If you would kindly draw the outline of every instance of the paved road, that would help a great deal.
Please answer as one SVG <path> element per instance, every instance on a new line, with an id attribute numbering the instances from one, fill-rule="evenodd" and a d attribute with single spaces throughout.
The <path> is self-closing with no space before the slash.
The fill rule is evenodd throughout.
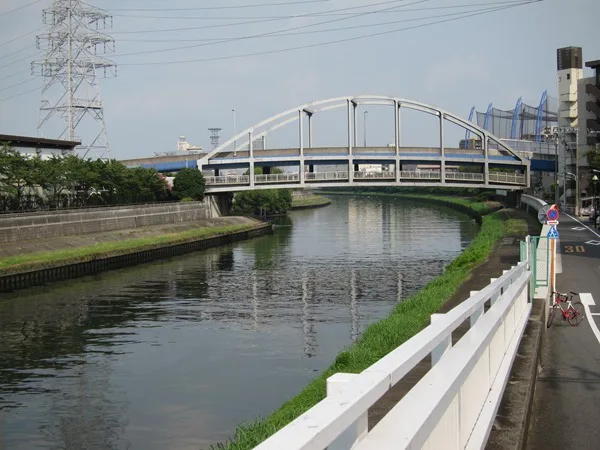
<path id="1" fill-rule="evenodd" d="M 560 219 L 559 230 L 563 272 L 557 276 L 557 289 L 562 292 L 573 291 L 591 294 L 599 306 L 590 306 L 589 310 L 592 314 L 578 327 L 571 327 L 556 316 L 553 324 L 547 332 L 542 351 L 542 370 L 539 376 L 534 399 L 533 414 L 527 444 L 529 449 L 600 449 L 600 333 L 587 321 L 595 321 L 595 325 L 600 325 L 600 236 L 582 225 L 591 225 L 585 221 L 581 224 L 563 214 Z"/>

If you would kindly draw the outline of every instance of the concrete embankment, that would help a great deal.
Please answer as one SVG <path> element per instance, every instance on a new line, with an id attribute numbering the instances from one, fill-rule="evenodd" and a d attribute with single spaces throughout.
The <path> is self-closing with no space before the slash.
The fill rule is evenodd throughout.
<path id="1" fill-rule="evenodd" d="M 78 235 L 156 226 L 211 219 L 219 216 L 219 212 L 211 200 L 201 202 L 155 204 L 145 205 L 132 205 L 124 207 L 106 207 L 83 210 L 72 210 L 18 214 L 6 214 L 0 216 L 0 243 L 14 242 L 71 235 Z"/>
<path id="2" fill-rule="evenodd" d="M 305 196 L 301 197 L 295 198 L 293 200 L 291 210 L 299 210 L 319 208 L 331 205 L 331 200 L 325 197 L 319 196 Z"/>
<path id="3" fill-rule="evenodd" d="M 270 233 L 272 229 L 270 224 L 243 217 L 219 217 L 210 204 L 197 202 L 190 204 L 153 205 L 148 207 L 103 208 L 99 210 L 63 212 L 54 216 L 49 214 L 5 215 L 0 222 L 0 230 L 4 230 L 4 236 L 43 236 L 36 238 L 12 240 L 0 244 L 0 293 L 54 281 L 94 274 L 102 271 L 120 268 L 239 241 Z M 45 233 L 41 230 L 51 226 L 51 231 Z M 88 232 L 91 230 L 105 230 L 101 232 Z M 11 224 L 15 227 L 1 226 Z"/>

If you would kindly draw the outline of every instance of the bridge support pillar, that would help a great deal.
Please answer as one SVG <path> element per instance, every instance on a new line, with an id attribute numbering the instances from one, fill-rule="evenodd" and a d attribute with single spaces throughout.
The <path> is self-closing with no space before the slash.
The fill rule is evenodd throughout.
<path id="1" fill-rule="evenodd" d="M 395 161 L 395 180 L 397 184 L 400 184 L 401 180 L 401 166 L 400 159 L 397 157 Z"/>
<path id="2" fill-rule="evenodd" d="M 225 193 L 207 194 L 206 202 L 209 202 L 213 211 L 213 216 L 226 216 L 230 213 L 233 202 L 233 193 L 227 192 L 223 192 Z"/>
<path id="3" fill-rule="evenodd" d="M 348 165 L 348 181 L 349 183 L 353 183 L 354 181 L 354 165 L 352 160 L 349 160 Z"/>

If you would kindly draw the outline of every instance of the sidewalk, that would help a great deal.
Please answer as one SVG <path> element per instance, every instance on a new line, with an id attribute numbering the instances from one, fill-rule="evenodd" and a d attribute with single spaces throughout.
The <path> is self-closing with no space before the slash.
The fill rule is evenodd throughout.
<path id="1" fill-rule="evenodd" d="M 586 319 L 576 328 L 556 316 L 554 322 L 546 332 L 543 344 L 541 365 L 536 388 L 530 429 L 526 448 L 551 450 L 590 449 L 600 447 L 600 337 L 596 334 L 600 319 L 600 307 L 595 305 L 589 305 Z M 598 305 L 600 305 L 600 237 L 594 229 L 590 230 L 585 227 L 591 224 L 584 219 L 581 224 L 562 214 L 559 227 L 562 262 L 562 272 L 557 277 L 557 289 L 562 292 L 575 291 L 581 293 L 590 293 Z M 586 296 L 582 296 L 577 300 L 585 301 Z"/>

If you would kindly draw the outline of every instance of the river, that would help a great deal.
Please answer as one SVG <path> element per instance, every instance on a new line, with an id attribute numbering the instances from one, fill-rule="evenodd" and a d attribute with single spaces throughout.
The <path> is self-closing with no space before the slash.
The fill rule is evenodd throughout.
<path id="1" fill-rule="evenodd" d="M 468 245 L 479 229 L 472 218 L 447 208 L 390 198 L 338 196 L 325 208 L 293 212 L 288 221 L 276 226 L 272 235 L 171 259 L 5 295 L 0 298 L 0 449 L 199 449 L 231 436 L 237 424 L 269 414 L 297 392 L 333 361 L 338 352 L 352 344 L 368 325 L 386 316 L 396 303 L 422 288 Z"/>

